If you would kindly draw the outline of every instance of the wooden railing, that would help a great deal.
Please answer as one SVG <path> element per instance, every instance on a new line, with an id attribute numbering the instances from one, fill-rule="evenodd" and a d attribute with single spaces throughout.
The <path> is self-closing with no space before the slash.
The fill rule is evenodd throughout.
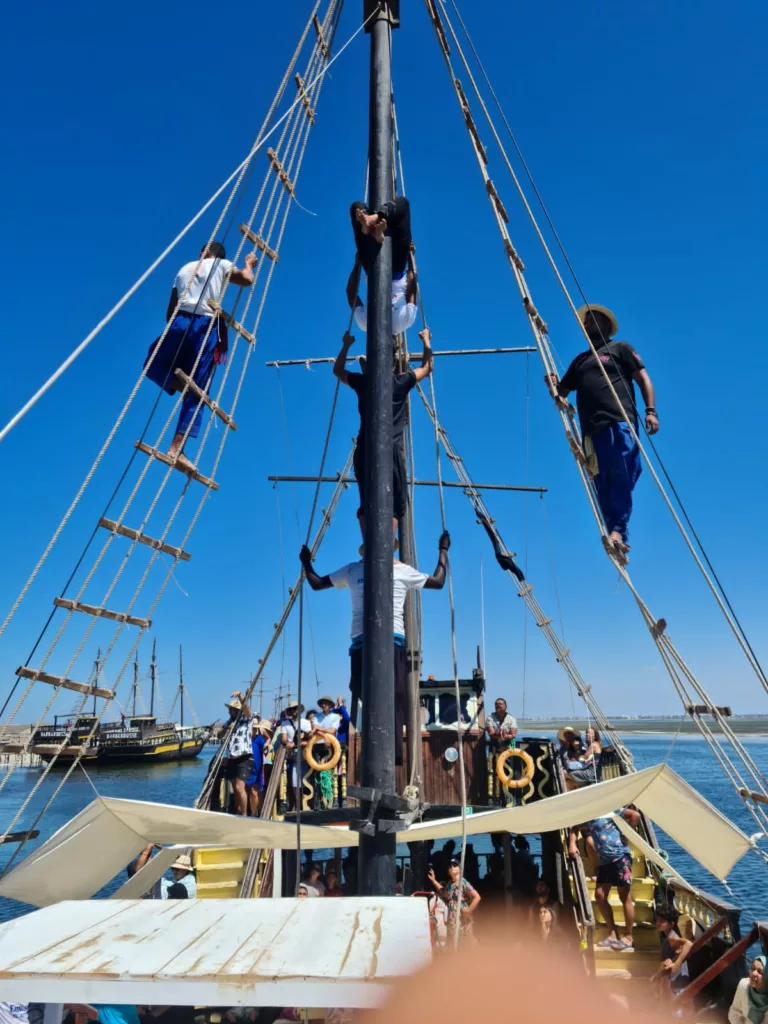
<path id="1" fill-rule="evenodd" d="M 748 934 L 731 946 L 712 964 L 699 975 L 684 989 L 674 998 L 673 1002 L 682 1008 L 692 1007 L 695 996 L 746 953 L 749 947 L 757 941 L 762 931 L 768 929 L 768 921 L 754 925 Z"/>

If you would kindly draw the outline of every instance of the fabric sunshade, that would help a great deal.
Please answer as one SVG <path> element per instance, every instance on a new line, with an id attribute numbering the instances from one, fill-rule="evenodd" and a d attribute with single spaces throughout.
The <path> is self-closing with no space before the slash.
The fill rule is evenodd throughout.
<path id="1" fill-rule="evenodd" d="M 296 826 L 290 823 L 241 817 L 181 807 L 104 797 L 96 799 L 0 881 L 0 895 L 41 907 L 65 899 L 87 899 L 114 877 L 148 844 L 289 849 L 296 847 Z M 750 839 L 666 765 L 657 765 L 632 774 L 517 807 L 493 810 L 468 816 L 466 823 L 469 836 L 492 832 L 537 833 L 567 828 L 633 803 L 717 878 L 724 879 L 736 862 L 752 847 Z M 358 834 L 341 827 L 301 825 L 302 848 L 317 849 L 357 846 Z M 457 837 L 461 831 L 460 817 L 417 824 L 398 834 L 399 843 Z"/>

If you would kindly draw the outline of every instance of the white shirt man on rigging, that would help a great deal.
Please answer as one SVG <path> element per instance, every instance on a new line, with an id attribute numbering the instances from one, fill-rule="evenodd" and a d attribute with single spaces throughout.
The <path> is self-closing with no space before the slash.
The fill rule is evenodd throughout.
<path id="1" fill-rule="evenodd" d="M 175 375 L 179 369 L 203 391 L 207 392 L 216 364 L 225 362 L 228 344 L 226 323 L 216 308 L 221 301 L 227 282 L 242 287 L 250 287 L 254 281 L 253 269 L 258 259 L 253 253 L 246 256 L 244 269 L 239 269 L 227 260 L 224 246 L 218 242 L 212 242 L 201 250 L 201 259 L 183 265 L 176 276 L 165 318 L 170 322 L 164 337 L 154 342 L 145 361 L 146 376 L 169 394 L 180 392 L 185 384 Z M 203 402 L 190 387 L 184 396 L 175 434 L 168 453 L 180 468 L 191 472 L 195 468 L 182 451 L 186 438 L 197 438 L 201 426 Z"/>
<path id="2" fill-rule="evenodd" d="M 445 582 L 451 536 L 445 530 L 440 538 L 438 563 L 433 575 L 429 576 L 395 559 L 393 563 L 393 633 L 395 674 L 395 714 L 394 729 L 396 766 L 403 763 L 403 731 L 406 719 L 408 669 L 405 642 L 404 607 L 408 591 L 416 589 L 442 589 Z M 364 572 L 362 559 L 347 565 L 325 576 L 319 576 L 314 570 L 309 549 L 305 546 L 301 549 L 300 558 L 308 584 L 315 591 L 333 588 L 349 588 L 352 605 L 350 660 L 351 720 L 356 723 L 357 707 L 361 697 L 362 677 L 363 617 L 363 590 Z"/>

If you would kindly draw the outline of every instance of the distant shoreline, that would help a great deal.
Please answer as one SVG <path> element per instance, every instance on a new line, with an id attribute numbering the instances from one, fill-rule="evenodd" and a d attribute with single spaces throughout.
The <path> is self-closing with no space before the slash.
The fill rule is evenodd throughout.
<path id="1" fill-rule="evenodd" d="M 693 721 L 687 718 L 683 719 L 622 718 L 612 719 L 608 716 L 612 727 L 618 734 L 627 733 L 657 735 L 699 735 L 699 730 Z M 518 732 L 523 735 L 538 732 L 557 732 L 566 724 L 583 731 L 591 724 L 584 718 L 572 718 L 565 716 L 555 719 L 518 719 Z M 748 736 L 768 736 L 768 716 L 734 716 L 728 719 L 729 725 L 736 734 Z M 715 731 L 719 732 L 719 728 L 715 725 Z"/>

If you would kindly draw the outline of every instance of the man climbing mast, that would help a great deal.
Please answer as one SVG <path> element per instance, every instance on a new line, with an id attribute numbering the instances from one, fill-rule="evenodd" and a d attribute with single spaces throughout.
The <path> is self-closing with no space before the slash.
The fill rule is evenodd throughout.
<path id="1" fill-rule="evenodd" d="M 578 315 L 619 398 L 621 407 L 613 396 L 601 368 L 591 349 L 576 356 L 560 381 L 553 373 L 546 381 L 555 387 L 557 400 L 562 404 L 570 392 L 575 390 L 587 468 L 592 477 L 610 542 L 621 556 L 631 548 L 628 542 L 628 525 L 632 510 L 632 493 L 642 469 L 639 447 L 627 423 L 628 415 L 636 432 L 638 423 L 633 380 L 638 383 L 646 407 L 645 426 L 649 434 L 655 434 L 659 428 L 653 384 L 638 353 L 628 343 L 611 340 L 619 330 L 616 316 L 606 307 L 591 304 L 578 310 Z"/>
<path id="2" fill-rule="evenodd" d="M 409 367 L 402 375 L 396 372 L 397 350 L 393 352 L 392 413 L 393 481 L 393 538 L 397 532 L 398 522 L 405 516 L 407 497 L 407 477 L 403 447 L 403 434 L 405 426 L 408 394 L 413 387 L 432 373 L 433 361 L 431 346 L 431 332 L 426 328 L 418 334 L 423 344 L 422 365 L 414 370 Z M 342 347 L 336 359 L 333 369 L 334 375 L 357 394 L 361 424 L 354 455 L 354 468 L 360 494 L 360 505 L 358 516 L 362 530 L 366 473 L 365 456 L 365 435 L 367 418 L 366 385 L 363 373 L 346 371 L 346 361 L 348 353 L 355 340 L 353 335 L 346 333 L 342 341 Z"/>
<path id="3" fill-rule="evenodd" d="M 433 574 L 429 576 L 393 558 L 393 620 L 395 716 L 395 765 L 402 765 L 403 729 L 406 723 L 408 666 L 405 639 L 404 606 L 408 591 L 416 589 L 442 589 L 445 583 L 451 535 L 445 530 L 439 540 L 439 559 Z M 326 576 L 319 576 L 313 567 L 309 547 L 303 546 L 299 555 L 308 584 L 315 591 L 336 588 L 349 588 L 352 605 L 350 660 L 351 721 L 357 726 L 357 713 L 362 691 L 363 611 L 364 564 L 362 560 L 348 564 Z"/>
<path id="4" fill-rule="evenodd" d="M 146 377 L 171 395 L 181 390 L 183 386 L 174 372 L 179 369 L 203 391 L 207 390 L 216 364 L 225 362 L 228 344 L 226 323 L 208 301 L 220 302 L 228 273 L 231 284 L 249 288 L 254 282 L 253 268 L 258 260 L 254 254 L 246 255 L 244 269 L 239 269 L 226 259 L 225 247 L 220 242 L 213 242 L 201 250 L 201 260 L 186 263 L 179 271 L 175 279 L 166 314 L 166 321 L 173 319 L 159 348 L 157 340 L 151 347 L 145 365 L 149 362 Z M 182 451 L 186 435 L 190 438 L 198 437 L 202 419 L 202 403 L 190 387 L 184 397 L 176 429 L 168 454 L 177 460 L 177 465 L 184 470 L 193 471 L 195 467 Z M 180 297 L 181 304 L 174 317 Z"/>
<path id="5" fill-rule="evenodd" d="M 392 334 L 396 335 L 404 332 L 412 326 L 417 316 L 417 291 L 416 278 L 410 259 L 413 248 L 410 220 L 410 205 L 406 196 L 399 196 L 385 203 L 374 213 L 361 201 L 353 202 L 350 211 L 356 246 L 355 262 L 347 284 L 347 297 L 350 307 L 354 309 L 356 322 L 361 331 L 367 331 L 367 306 L 363 304 L 359 297 L 360 274 L 361 268 L 369 275 L 385 237 L 392 239 Z"/>

